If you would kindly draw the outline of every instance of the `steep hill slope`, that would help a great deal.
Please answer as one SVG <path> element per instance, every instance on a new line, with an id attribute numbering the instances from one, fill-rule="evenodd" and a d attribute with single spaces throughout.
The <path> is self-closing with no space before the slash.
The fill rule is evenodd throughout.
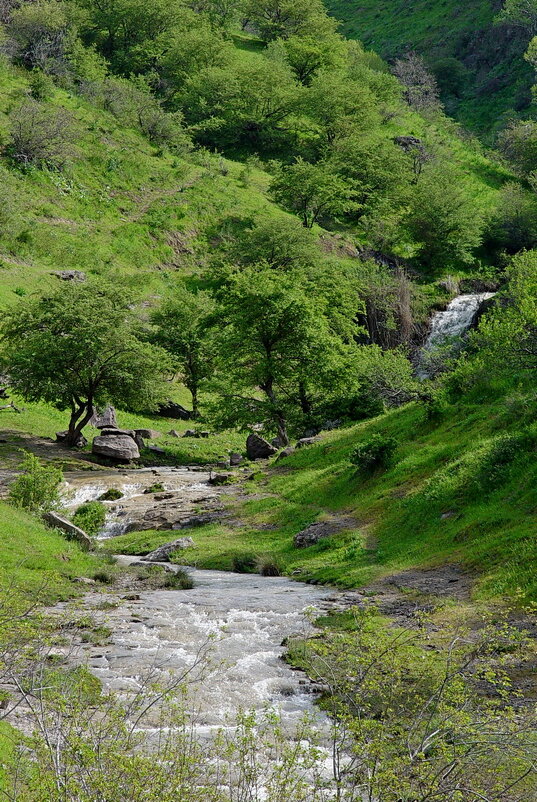
<path id="1" fill-rule="evenodd" d="M 457 0 L 418 0 L 410 4 L 401 0 L 325 0 L 330 12 L 343 22 L 343 32 L 349 37 L 357 38 L 390 61 L 410 50 L 422 54 L 438 77 L 447 111 L 467 126 L 474 129 L 486 138 L 511 114 L 526 113 L 531 101 L 530 88 L 533 82 L 533 71 L 523 60 L 530 36 L 505 24 L 495 25 L 494 20 L 502 4 L 496 0 L 478 0 L 463 5 Z"/>

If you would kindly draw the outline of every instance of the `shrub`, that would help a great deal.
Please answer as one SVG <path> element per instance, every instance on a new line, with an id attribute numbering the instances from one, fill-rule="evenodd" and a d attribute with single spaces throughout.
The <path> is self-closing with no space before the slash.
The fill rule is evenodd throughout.
<path id="1" fill-rule="evenodd" d="M 150 494 L 157 493 L 165 491 L 165 487 L 162 483 L 158 482 L 160 483 L 155 483 L 144 490 L 144 494 Z"/>
<path id="2" fill-rule="evenodd" d="M 25 452 L 25 458 L 21 464 L 22 472 L 11 485 L 9 495 L 9 500 L 14 506 L 25 509 L 31 512 L 40 514 L 51 510 L 59 506 L 59 497 L 58 486 L 63 479 L 63 475 L 61 470 L 51 465 L 42 465 L 37 457 L 29 452 Z"/>
<path id="3" fill-rule="evenodd" d="M 62 168 L 65 164 L 74 154 L 73 146 L 76 136 L 73 117 L 67 110 L 38 102 L 32 99 L 28 99 L 19 105 L 10 116 L 11 130 L 11 137 L 8 149 L 13 159 L 25 165 L 31 164 L 39 166 Z"/>
<path id="4" fill-rule="evenodd" d="M 82 529 L 90 536 L 96 536 L 104 526 L 106 515 L 106 509 L 102 503 L 98 501 L 92 501 L 81 505 L 76 511 L 73 517 L 73 522 Z"/>
<path id="5" fill-rule="evenodd" d="M 277 577 L 281 576 L 281 567 L 273 557 L 267 556 L 262 556 L 257 559 L 257 571 L 261 576 L 268 577 Z"/>
<path id="6" fill-rule="evenodd" d="M 194 588 L 194 582 L 191 576 L 184 570 L 181 569 L 172 574 L 168 574 L 164 582 L 164 588 L 172 590 L 186 590 Z"/>
<path id="7" fill-rule="evenodd" d="M 368 440 L 358 445 L 351 454 L 351 463 L 364 473 L 370 473 L 381 468 L 387 468 L 390 464 L 394 454 L 398 445 L 398 441 L 394 438 L 390 436 L 382 434 L 375 434 Z"/>
<path id="8" fill-rule="evenodd" d="M 47 100 L 52 96 L 54 89 L 54 84 L 50 76 L 40 70 L 34 70 L 29 81 L 30 94 L 33 99 L 38 101 Z"/>
<path id="9" fill-rule="evenodd" d="M 232 560 L 232 571 L 238 573 L 251 573 L 256 569 L 257 559 L 254 555 L 246 553 L 244 554 L 239 554 L 234 556 Z"/>
<path id="10" fill-rule="evenodd" d="M 105 501 L 115 501 L 123 498 L 123 493 L 116 488 L 110 488 L 99 497 L 98 501 L 102 502 Z"/>

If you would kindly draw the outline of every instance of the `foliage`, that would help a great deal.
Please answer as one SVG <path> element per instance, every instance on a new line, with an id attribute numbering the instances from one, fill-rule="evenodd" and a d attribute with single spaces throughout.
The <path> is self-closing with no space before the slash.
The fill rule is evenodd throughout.
<path id="1" fill-rule="evenodd" d="M 289 211 L 298 214 L 305 228 L 312 228 L 321 218 L 336 217 L 352 211 L 355 207 L 354 192 L 349 183 L 332 172 L 328 165 L 323 163 L 313 164 L 306 162 L 299 158 L 293 165 L 280 167 L 273 180 L 271 190 L 274 199 Z"/>
<path id="2" fill-rule="evenodd" d="M 91 501 L 85 503 L 78 507 L 72 518 L 73 522 L 91 537 L 98 535 L 104 525 L 106 516 L 106 507 L 99 501 Z"/>
<path id="3" fill-rule="evenodd" d="M 353 451 L 351 455 L 351 464 L 357 466 L 359 470 L 365 473 L 370 473 L 380 468 L 385 468 L 389 466 L 392 460 L 398 445 L 398 441 L 393 437 L 379 433 L 373 436 L 369 439 L 359 444 Z"/>
<path id="4" fill-rule="evenodd" d="M 520 26 L 527 30 L 533 35 L 537 34 L 537 3 L 533 0 L 505 0 L 504 5 L 498 17 L 498 21 Z"/>
<path id="5" fill-rule="evenodd" d="M 52 465 L 42 464 L 36 456 L 29 452 L 25 452 L 25 457 L 20 466 L 22 472 L 12 483 L 9 490 L 9 500 L 14 506 L 36 514 L 40 514 L 55 509 L 59 504 L 59 492 L 58 488 L 63 479 L 62 471 Z"/>
<path id="6" fill-rule="evenodd" d="M 66 110 L 43 104 L 35 100 L 28 99 L 15 108 L 10 117 L 11 136 L 7 151 L 12 158 L 23 165 L 33 165 L 63 168 L 68 160 L 74 156 L 73 145 L 77 137 L 72 115 Z"/>
<path id="7" fill-rule="evenodd" d="M 137 333 L 138 324 L 123 291 L 108 284 L 94 281 L 86 283 L 75 282 L 37 298 L 25 298 L 6 315 L 2 323 L 2 358 L 10 375 L 12 387 L 29 401 L 46 401 L 61 410 L 70 409 L 69 442 L 75 444 L 81 431 L 93 415 L 94 405 L 104 406 L 109 402 L 138 409 L 151 407 L 164 397 L 164 386 L 160 379 L 170 364 L 159 348 L 142 342 Z"/>

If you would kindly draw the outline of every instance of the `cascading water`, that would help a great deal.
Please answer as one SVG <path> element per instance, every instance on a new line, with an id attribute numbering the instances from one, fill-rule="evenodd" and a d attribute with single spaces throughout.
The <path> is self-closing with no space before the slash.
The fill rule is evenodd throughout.
<path id="1" fill-rule="evenodd" d="M 495 293 L 485 292 L 486 293 L 460 295 L 451 301 L 446 310 L 437 313 L 433 316 L 429 335 L 422 349 L 417 375 L 421 378 L 428 378 L 429 373 L 424 364 L 424 358 L 437 347 L 464 334 L 470 327 L 484 302 L 493 297 Z"/>

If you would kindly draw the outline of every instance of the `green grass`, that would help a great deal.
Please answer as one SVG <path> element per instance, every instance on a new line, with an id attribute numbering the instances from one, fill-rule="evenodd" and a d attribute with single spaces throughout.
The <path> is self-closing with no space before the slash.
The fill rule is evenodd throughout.
<path id="1" fill-rule="evenodd" d="M 467 75 L 458 97 L 448 97 L 448 113 L 456 117 L 467 126 L 475 129 L 486 138 L 513 108 L 528 108 L 530 100 L 529 89 L 533 81 L 533 71 L 522 58 L 530 38 L 493 24 L 500 4 L 484 0 L 462 3 L 457 0 L 415 0 L 410 4 L 404 0 L 325 0 L 329 11 L 342 22 L 342 30 L 347 37 L 359 39 L 386 59 L 392 60 L 410 50 L 415 50 L 424 56 L 431 65 L 445 57 L 455 57 L 466 67 Z"/>
<path id="2" fill-rule="evenodd" d="M 241 502 L 238 514 L 246 525 L 240 528 L 215 525 L 201 528 L 192 533 L 197 547 L 179 556 L 200 567 L 230 569 L 240 555 L 271 556 L 283 565 L 286 573 L 301 572 L 295 576 L 348 587 L 357 586 L 407 568 L 459 562 L 476 575 L 475 597 L 507 596 L 528 599 L 537 599 L 535 520 L 537 509 L 537 467 L 534 457 L 535 445 L 515 446 L 515 455 L 504 464 L 489 457 L 488 444 L 507 433 L 517 436 L 519 423 L 502 402 L 489 399 L 454 407 L 444 421 L 436 425 L 427 420 L 423 408 L 414 404 L 349 429 L 326 434 L 321 444 L 299 451 L 256 483 L 244 482 L 255 494 L 251 501 Z M 356 444 L 375 432 L 386 432 L 401 441 L 393 467 L 366 478 L 357 475 L 348 458 Z M 307 549 L 295 549 L 292 537 L 308 524 L 333 515 L 353 516 L 355 525 Z M 132 533 L 109 541 L 104 547 L 117 553 L 145 553 L 174 537 L 172 532 Z"/>
<path id="3" fill-rule="evenodd" d="M 13 592 L 43 603 L 51 603 L 56 600 L 69 598 L 78 594 L 81 588 L 71 581 L 77 577 L 90 577 L 103 566 L 103 558 L 93 554 L 84 553 L 76 543 L 69 541 L 57 532 L 46 527 L 37 520 L 22 511 L 0 501 L 0 593 Z"/>

